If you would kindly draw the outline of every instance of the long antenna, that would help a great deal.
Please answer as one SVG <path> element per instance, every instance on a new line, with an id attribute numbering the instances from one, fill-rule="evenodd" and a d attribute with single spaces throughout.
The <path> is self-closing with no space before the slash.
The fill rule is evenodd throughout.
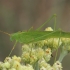
<path id="1" fill-rule="evenodd" d="M 17 41 L 16 41 L 10 53 L 9 52 L 9 56 L 10 56 L 15 47 L 17 43 Z M 12 35 L 8 33 L 1 30 L 0 31 L 0 32 L 5 34 L 9 36 Z"/>
<path id="2" fill-rule="evenodd" d="M 8 33 L 1 30 L 0 31 L 1 32 L 5 34 L 10 36 L 11 34 Z"/>

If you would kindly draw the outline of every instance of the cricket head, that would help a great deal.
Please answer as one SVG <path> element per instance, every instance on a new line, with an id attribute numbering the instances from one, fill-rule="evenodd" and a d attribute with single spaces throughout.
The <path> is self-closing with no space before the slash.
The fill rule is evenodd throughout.
<path id="1" fill-rule="evenodd" d="M 16 32 L 18 33 L 14 33 L 10 35 L 10 40 L 13 41 L 19 41 L 17 42 L 23 43 L 25 38 L 23 38 L 25 32 Z"/>
<path id="2" fill-rule="evenodd" d="M 11 41 L 18 40 L 18 36 L 19 37 L 17 33 L 12 34 L 10 35 L 10 39 Z"/>

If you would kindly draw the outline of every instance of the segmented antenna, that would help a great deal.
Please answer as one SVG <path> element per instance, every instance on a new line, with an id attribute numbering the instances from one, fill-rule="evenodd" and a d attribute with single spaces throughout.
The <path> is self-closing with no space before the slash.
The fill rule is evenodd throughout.
<path id="1" fill-rule="evenodd" d="M 5 34 L 10 36 L 11 34 L 8 33 L 1 30 L 0 31 L 1 32 Z"/>
<path id="2" fill-rule="evenodd" d="M 15 47 L 17 43 L 17 40 L 13 47 L 10 53 L 9 52 L 9 56 L 10 56 Z M 1 30 L 0 31 L 0 32 L 5 34 L 9 36 L 12 35 L 8 33 Z"/>

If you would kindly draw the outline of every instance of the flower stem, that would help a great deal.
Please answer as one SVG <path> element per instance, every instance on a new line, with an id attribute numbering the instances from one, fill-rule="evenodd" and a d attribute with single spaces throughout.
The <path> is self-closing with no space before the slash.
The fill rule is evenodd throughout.
<path id="1" fill-rule="evenodd" d="M 68 51 L 66 50 L 62 50 L 60 54 L 60 56 L 58 60 L 59 60 L 61 63 L 63 59 L 68 53 Z"/>

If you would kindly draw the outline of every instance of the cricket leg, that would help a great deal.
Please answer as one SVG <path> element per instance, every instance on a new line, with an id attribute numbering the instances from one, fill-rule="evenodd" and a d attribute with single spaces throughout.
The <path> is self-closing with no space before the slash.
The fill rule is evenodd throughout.
<path id="1" fill-rule="evenodd" d="M 46 22 L 41 25 L 39 28 L 36 29 L 36 30 L 40 30 L 42 27 L 45 26 L 45 24 L 47 24 L 52 18 L 56 17 L 56 14 L 52 15 L 51 18 L 48 19 Z M 56 23 L 56 19 L 55 19 L 55 23 Z M 55 24 L 54 24 L 55 25 Z M 55 26 L 54 26 L 55 27 Z"/>
<path id="2" fill-rule="evenodd" d="M 11 51 L 8 56 L 10 56 L 16 46 L 17 42 L 18 41 L 16 41 Z"/>

